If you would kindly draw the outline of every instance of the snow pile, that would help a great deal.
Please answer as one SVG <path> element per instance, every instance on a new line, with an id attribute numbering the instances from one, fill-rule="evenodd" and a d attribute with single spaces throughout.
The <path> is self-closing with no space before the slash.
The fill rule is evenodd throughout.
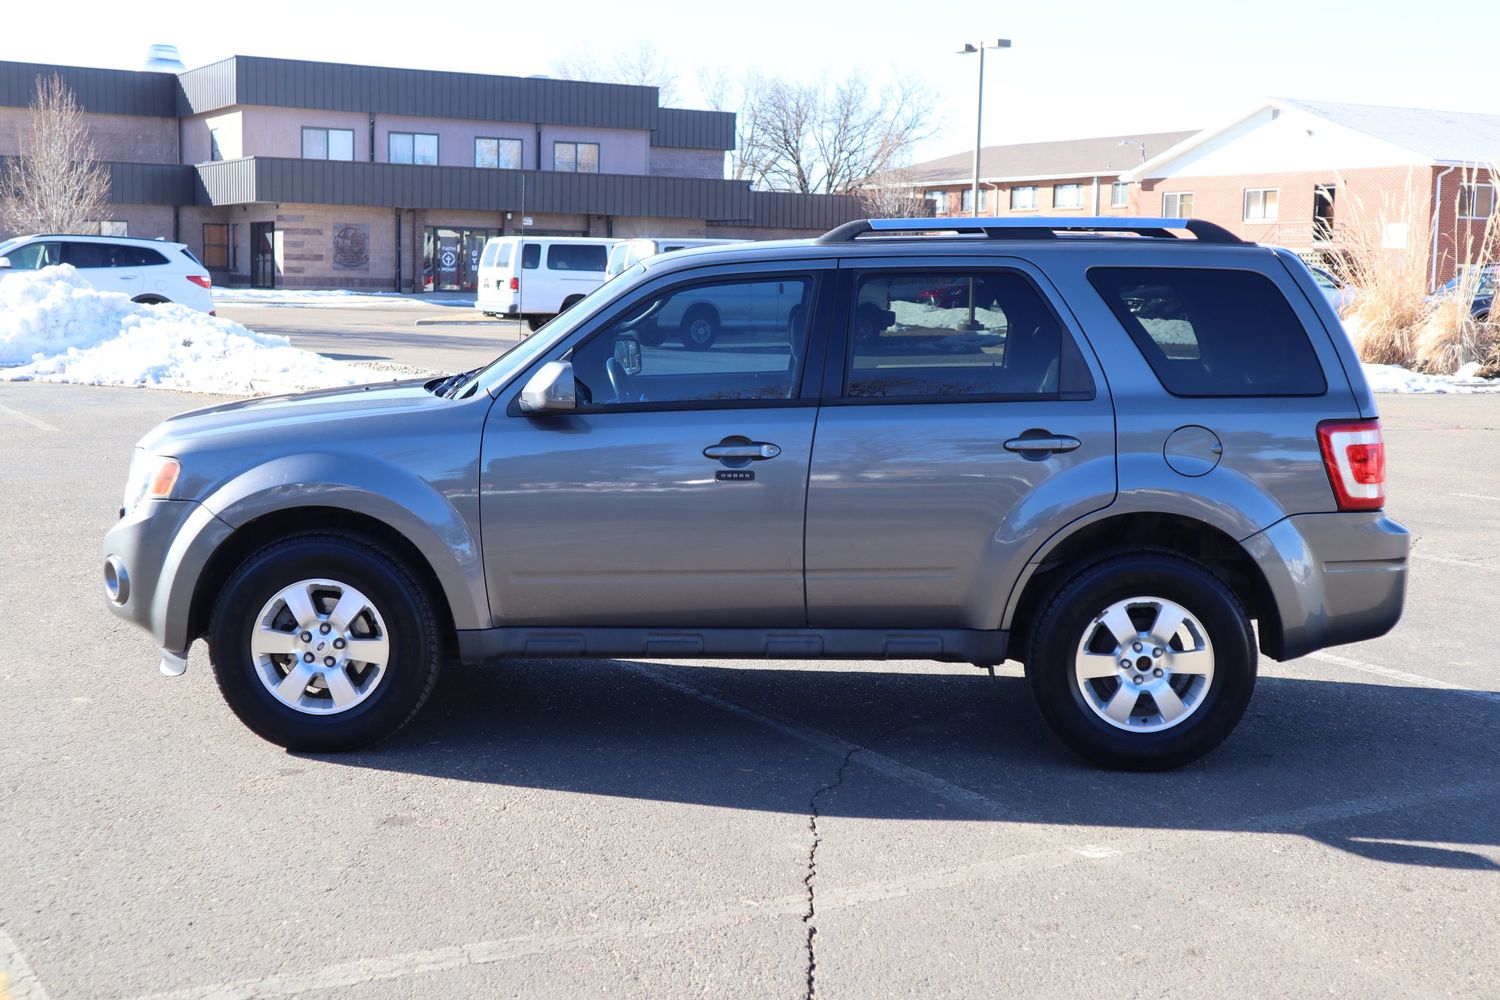
<path id="1" fill-rule="evenodd" d="M 1455 375 L 1434 375 L 1415 372 L 1398 366 L 1364 363 L 1363 368 L 1371 389 L 1376 392 L 1399 393 L 1457 393 L 1500 392 L 1500 380 L 1492 380 L 1475 377 L 1479 365 L 1466 365 Z"/>
<path id="2" fill-rule="evenodd" d="M 68 265 L 27 273 L 13 273 L 0 280 L 0 380 L 135 386 L 242 395 L 357 384 L 371 381 L 369 371 L 291 347 L 287 338 L 254 333 L 239 324 L 174 304 L 140 306 L 121 293 L 97 291 Z"/>
<path id="3" fill-rule="evenodd" d="M 419 307 L 442 306 L 473 306 L 476 297 L 459 293 L 413 295 L 399 294 L 393 291 L 375 291 L 299 289 L 251 289 L 214 287 L 213 296 L 216 305 L 234 305 L 268 307 L 312 307 L 331 308 L 411 306 Z"/>

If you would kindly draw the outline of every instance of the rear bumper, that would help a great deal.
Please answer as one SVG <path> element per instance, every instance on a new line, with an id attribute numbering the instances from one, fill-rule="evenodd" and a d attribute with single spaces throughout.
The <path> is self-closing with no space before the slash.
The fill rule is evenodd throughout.
<path id="1" fill-rule="evenodd" d="M 1399 620 L 1404 603 L 1410 542 L 1406 528 L 1380 512 L 1295 515 L 1284 519 L 1241 543 L 1259 566 L 1267 582 L 1279 620 L 1277 628 L 1262 620 L 1261 645 L 1265 654 L 1279 660 L 1291 659 L 1326 647 L 1370 639 L 1387 633 Z"/>

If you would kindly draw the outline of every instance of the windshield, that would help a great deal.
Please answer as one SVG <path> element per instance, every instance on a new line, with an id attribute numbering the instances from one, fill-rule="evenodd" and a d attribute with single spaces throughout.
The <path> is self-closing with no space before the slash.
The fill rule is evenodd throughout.
<path id="1" fill-rule="evenodd" d="M 630 288 L 645 271 L 644 265 L 636 264 L 615 279 L 600 285 L 566 311 L 549 322 L 539 331 L 520 341 L 478 372 L 471 384 L 492 392 L 524 369 L 595 312 L 599 307 Z"/>
<path id="2" fill-rule="evenodd" d="M 7 256 L 10 250 L 21 243 L 23 238 L 17 237 L 4 241 L 0 241 L 0 256 Z"/>

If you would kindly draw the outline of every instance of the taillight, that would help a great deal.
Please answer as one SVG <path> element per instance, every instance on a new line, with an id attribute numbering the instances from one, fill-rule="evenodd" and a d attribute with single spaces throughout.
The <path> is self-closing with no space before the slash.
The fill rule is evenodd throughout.
<path id="1" fill-rule="evenodd" d="M 191 274 L 186 276 L 189 281 L 202 288 L 207 289 L 211 289 L 211 280 L 209 276 L 205 275 L 199 275 Z"/>
<path id="2" fill-rule="evenodd" d="M 1318 434 L 1326 470 L 1341 510 L 1379 510 L 1384 506 L 1385 454 L 1382 431 L 1378 419 L 1349 421 L 1326 421 L 1318 424 Z"/>
<path id="3" fill-rule="evenodd" d="M 514 292 L 519 290 L 519 277 L 514 276 L 509 279 L 509 290 Z"/>

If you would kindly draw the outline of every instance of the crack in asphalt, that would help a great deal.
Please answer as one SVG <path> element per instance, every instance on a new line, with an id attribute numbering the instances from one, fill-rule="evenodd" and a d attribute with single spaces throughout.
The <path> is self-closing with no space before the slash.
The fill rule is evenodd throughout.
<path id="1" fill-rule="evenodd" d="M 816 928 L 815 885 L 817 862 L 817 853 L 822 839 L 817 823 L 820 814 L 817 803 L 820 797 L 842 785 L 852 758 L 865 747 L 854 747 L 847 752 L 840 763 L 834 780 L 819 787 L 809 799 L 809 828 L 811 839 L 808 855 L 807 873 L 804 878 L 807 906 L 802 918 L 807 927 L 806 938 L 806 955 L 807 959 L 805 1000 L 816 1000 Z"/>

